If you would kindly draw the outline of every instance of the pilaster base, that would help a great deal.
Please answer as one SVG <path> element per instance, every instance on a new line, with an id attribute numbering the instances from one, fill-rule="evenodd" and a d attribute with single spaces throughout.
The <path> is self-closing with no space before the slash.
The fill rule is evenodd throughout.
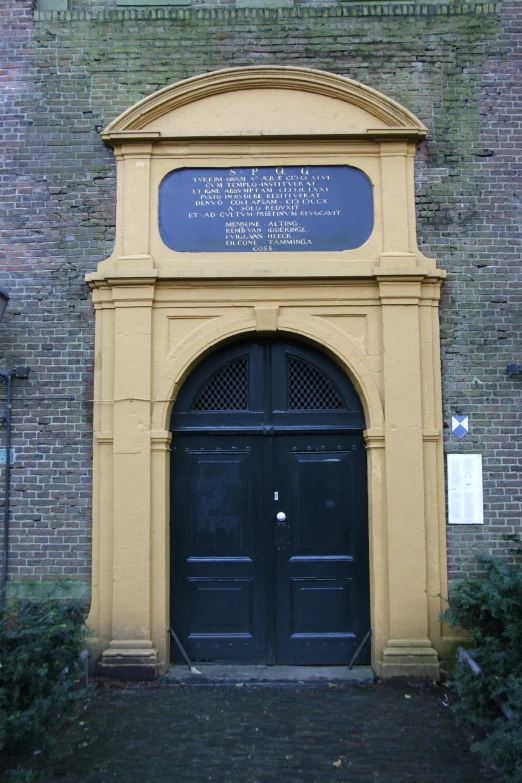
<path id="1" fill-rule="evenodd" d="M 391 639 L 383 651 L 381 660 L 377 666 L 377 675 L 385 680 L 398 679 L 436 681 L 440 680 L 440 669 L 438 655 L 429 640 L 407 639 Z"/>
<path id="2" fill-rule="evenodd" d="M 159 665 L 158 654 L 151 641 L 143 640 L 113 640 L 103 654 L 98 670 L 100 674 L 116 679 L 137 680 L 151 680 L 157 678 Z"/>

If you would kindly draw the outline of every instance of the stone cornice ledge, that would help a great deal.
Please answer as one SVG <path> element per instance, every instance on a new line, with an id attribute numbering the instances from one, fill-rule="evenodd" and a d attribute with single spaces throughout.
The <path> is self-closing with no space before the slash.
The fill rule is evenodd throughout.
<path id="1" fill-rule="evenodd" d="M 91 289 L 97 288 L 108 285 L 124 285 L 135 286 L 154 285 L 160 274 L 155 270 L 133 270 L 129 271 L 110 269 L 106 273 L 94 272 L 90 273 L 85 276 L 85 280 Z"/>
<path id="2" fill-rule="evenodd" d="M 249 283 L 273 285 L 278 282 L 286 284 L 291 283 L 298 285 L 303 283 L 310 284 L 315 282 L 340 284 L 344 281 L 365 280 L 374 280 L 380 283 L 407 282 L 441 284 L 446 276 L 446 271 L 438 268 L 410 267 L 399 269 L 384 269 L 377 267 L 362 271 L 359 267 L 351 275 L 349 267 L 341 274 L 305 275 L 299 270 L 290 274 L 280 274 L 260 275 L 254 270 L 250 272 L 226 271 L 221 274 L 211 273 L 207 275 L 174 270 L 172 272 L 163 270 L 158 271 L 144 270 L 140 275 L 135 269 L 130 271 L 110 269 L 89 273 L 84 277 L 91 290 L 112 286 L 152 286 L 159 282 L 164 283 L 170 281 L 174 284 L 181 282 L 195 282 L 208 285 L 217 280 L 226 280 L 243 281 Z"/>
<path id="3" fill-rule="evenodd" d="M 393 278 L 400 278 L 401 280 L 408 279 L 415 282 L 424 280 L 425 278 L 436 279 L 443 281 L 447 276 L 446 270 L 438 268 L 430 268 L 409 266 L 407 267 L 388 268 L 376 267 L 373 270 L 373 276 L 380 282 L 393 282 Z"/>
<path id="4" fill-rule="evenodd" d="M 362 132 L 357 130 L 352 132 L 348 130 L 344 133 L 310 133 L 298 135 L 293 132 L 286 134 L 254 131 L 239 135 L 235 134 L 181 135 L 168 134 L 158 131 L 143 131 L 139 130 L 111 131 L 106 130 L 101 134 L 104 142 L 109 146 L 119 146 L 123 144 L 145 142 L 176 142 L 207 143 L 223 141 L 232 142 L 250 142 L 254 141 L 258 144 L 265 142 L 288 141 L 299 142 L 313 140 L 314 142 L 323 141 L 339 142 L 348 139 L 352 141 L 372 141 L 379 142 L 403 140 L 422 141 L 427 134 L 427 130 L 412 126 L 405 126 L 396 128 L 371 128 Z"/>
<path id="5" fill-rule="evenodd" d="M 139 7 L 138 2 L 134 8 L 78 9 L 71 11 L 34 11 L 33 18 L 35 22 L 55 22 L 60 23 L 102 21 L 117 23 L 129 20 L 149 22 L 154 20 L 185 19 L 191 15 L 201 18 L 223 19 L 228 18 L 250 18 L 258 16 L 291 17 L 305 18 L 317 16 L 348 17 L 398 17 L 411 16 L 425 18 L 456 16 L 497 14 L 501 12 L 501 2 L 469 2 L 456 5 L 448 3 L 411 3 L 395 2 L 381 3 L 340 1 L 337 5 L 325 6 L 318 2 L 316 6 L 298 6 L 286 8 L 238 8 L 233 6 L 223 7 L 209 5 L 204 8 L 177 4 L 172 0 L 172 6 L 163 8 Z"/>

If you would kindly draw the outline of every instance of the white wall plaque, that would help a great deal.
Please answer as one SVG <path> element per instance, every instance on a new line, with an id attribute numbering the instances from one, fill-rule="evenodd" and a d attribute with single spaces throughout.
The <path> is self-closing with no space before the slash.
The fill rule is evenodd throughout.
<path id="1" fill-rule="evenodd" d="M 448 480 L 448 523 L 453 524 L 483 524 L 483 495 L 482 472 L 482 456 L 478 454 L 451 454 L 447 456 Z"/>

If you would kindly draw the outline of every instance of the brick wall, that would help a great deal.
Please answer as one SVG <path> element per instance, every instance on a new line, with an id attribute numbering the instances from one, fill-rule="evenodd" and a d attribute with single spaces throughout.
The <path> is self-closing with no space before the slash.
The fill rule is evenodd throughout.
<path id="1" fill-rule="evenodd" d="M 115 171 L 112 153 L 100 142 L 99 129 L 139 99 L 173 81 L 223 67 L 264 64 L 307 66 L 349 76 L 388 94 L 413 111 L 429 128 L 428 140 L 419 147 L 417 162 L 418 233 L 421 249 L 449 271 L 441 307 L 446 441 L 447 451 L 480 451 L 485 456 L 485 526 L 449 529 L 450 575 L 475 568 L 473 553 L 505 549 L 502 535 L 520 527 L 522 451 L 521 377 L 509 379 L 504 371 L 509 360 L 521 359 L 519 213 L 521 88 L 520 73 L 522 15 L 517 2 L 427 4 L 370 4 L 267 9 L 213 8 L 98 10 L 78 1 L 69 14 L 39 12 L 32 18 L 31 0 L 6 0 L 0 11 L 3 41 L 9 41 L 7 66 L 2 72 L 6 137 L 0 175 L 5 194 L 1 209 L 3 254 L 2 284 L 11 289 L 12 301 L 0 333 L 0 367 L 22 362 L 34 369 L 28 381 L 15 381 L 12 522 L 10 581 L 74 580 L 77 589 L 89 579 L 93 317 L 83 276 L 111 251 L 114 235 Z M 471 434 L 460 443 L 449 432 L 452 411 L 470 415 Z"/>
<path id="2" fill-rule="evenodd" d="M 132 9 L 138 8 L 179 7 L 191 6 L 195 8 L 208 7 L 248 8 L 288 8 L 297 6 L 320 7 L 342 7 L 357 6 L 357 16 L 364 14 L 363 8 L 367 7 L 366 15 L 396 13 L 401 14 L 405 13 L 402 7 L 398 10 L 397 6 L 403 6 L 407 1 L 409 6 L 420 5 L 426 6 L 425 13 L 446 13 L 439 10 L 443 5 L 452 7 L 467 6 L 487 5 L 487 0 L 469 0 L 465 3 L 461 0 L 447 0 L 443 3 L 436 3 L 432 0 L 380 0 L 379 8 L 374 0 L 34 0 L 35 7 L 40 10 L 94 11 L 123 8 Z"/>

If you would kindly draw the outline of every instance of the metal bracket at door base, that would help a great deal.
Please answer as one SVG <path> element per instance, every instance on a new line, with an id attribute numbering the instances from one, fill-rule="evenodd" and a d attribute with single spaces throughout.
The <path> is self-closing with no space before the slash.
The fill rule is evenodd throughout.
<path id="1" fill-rule="evenodd" d="M 194 666 L 192 664 L 188 656 L 179 639 L 171 627 L 169 627 L 169 631 L 174 641 L 182 655 L 187 665 L 192 673 L 201 674 L 201 672 Z"/>
<path id="2" fill-rule="evenodd" d="M 351 671 L 358 657 L 368 640 L 372 634 L 371 628 L 366 634 L 353 656 L 348 667 L 348 670 Z"/>

